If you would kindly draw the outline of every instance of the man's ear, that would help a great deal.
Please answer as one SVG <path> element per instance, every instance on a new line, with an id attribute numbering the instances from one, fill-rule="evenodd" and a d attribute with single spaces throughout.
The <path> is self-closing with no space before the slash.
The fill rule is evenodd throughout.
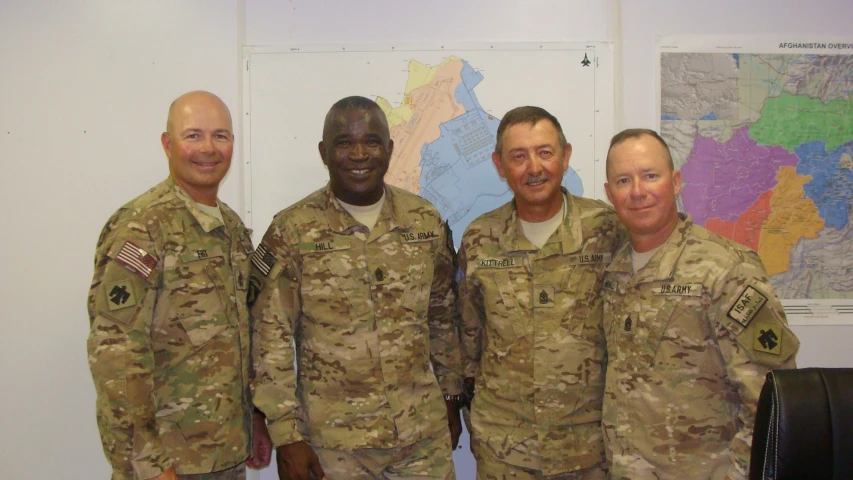
<path id="1" fill-rule="evenodd" d="M 328 165 L 326 163 L 326 148 L 322 140 L 318 144 L 318 150 L 322 161 L 324 165 Z"/>
<path id="2" fill-rule="evenodd" d="M 163 132 L 161 135 L 161 143 L 167 158 L 171 159 L 171 137 L 168 132 Z"/>
<path id="3" fill-rule="evenodd" d="M 497 172 L 501 178 L 505 179 L 506 177 L 504 172 L 503 167 L 502 161 L 499 153 L 493 151 L 492 156 L 492 160 L 497 170 Z"/>

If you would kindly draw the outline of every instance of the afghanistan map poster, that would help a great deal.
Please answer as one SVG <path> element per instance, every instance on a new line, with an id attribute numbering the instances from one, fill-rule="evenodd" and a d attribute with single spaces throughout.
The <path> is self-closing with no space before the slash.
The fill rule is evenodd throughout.
<path id="1" fill-rule="evenodd" d="M 676 168 L 681 169 L 684 181 L 679 207 L 692 216 L 695 223 L 747 246 L 759 254 L 793 324 L 853 324 L 853 226 L 851 222 L 853 196 L 853 39 L 829 39 L 796 37 L 792 38 L 758 37 L 658 37 L 659 67 L 659 114 L 661 135 L 670 144 Z"/>

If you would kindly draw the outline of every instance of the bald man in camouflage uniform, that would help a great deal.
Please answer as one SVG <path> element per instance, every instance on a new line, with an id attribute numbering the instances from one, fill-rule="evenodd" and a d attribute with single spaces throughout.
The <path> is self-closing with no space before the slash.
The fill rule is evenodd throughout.
<path id="1" fill-rule="evenodd" d="M 105 454 L 113 469 L 112 479 L 168 479 L 229 480 L 245 478 L 245 460 L 253 454 L 252 428 L 257 456 L 249 461 L 255 469 L 269 462 L 271 448 L 262 415 L 253 415 L 249 386 L 250 325 L 247 304 L 249 264 L 253 251 L 250 234 L 234 211 L 216 198 L 218 187 L 229 167 L 233 148 L 230 113 L 219 98 L 206 92 L 192 92 L 178 98 L 170 109 L 167 131 L 160 137 L 169 160 L 170 177 L 116 211 L 103 229 L 97 245 L 94 277 L 88 300 L 91 329 L 88 341 L 89 361 L 97 392 L 97 418 Z"/>
<path id="2" fill-rule="evenodd" d="M 674 170 L 667 145 L 654 131 L 634 129 L 615 135 L 608 157 L 607 194 L 628 229 L 631 240 L 622 247 L 607 270 L 604 286 L 606 335 L 609 359 L 603 421 L 610 471 L 614 479 L 746 479 L 757 400 L 767 371 L 777 368 L 794 368 L 799 342 L 788 327 L 782 306 L 756 253 L 694 224 L 689 216 L 676 213 L 676 197 L 681 189 L 681 173 Z"/>
<path id="3" fill-rule="evenodd" d="M 539 107 L 520 107 L 507 113 L 500 123 L 493 160 L 501 177 L 505 178 L 516 196 L 511 202 L 474 220 L 464 234 L 459 256 L 464 278 L 460 282 L 464 348 L 467 358 L 466 376 L 475 382 L 475 393 L 471 407 L 472 448 L 478 463 L 478 479 L 600 479 L 606 477 L 600 422 L 606 360 L 602 325 L 600 289 L 605 269 L 624 235 L 613 210 L 603 202 L 570 195 L 560 184 L 571 153 L 557 119 Z M 550 222 L 551 226 L 543 234 L 531 225 Z"/>
<path id="4" fill-rule="evenodd" d="M 252 288 L 256 296 L 252 310 L 256 322 L 255 341 L 257 380 L 254 386 L 256 404 L 267 414 L 282 478 L 308 479 L 309 471 L 318 479 L 325 475 L 330 479 L 454 478 L 451 451 L 461 429 L 457 398 L 461 391 L 461 370 L 453 282 L 455 272 L 451 238 L 436 209 L 428 201 L 383 182 L 393 147 L 384 113 L 374 102 L 362 97 L 348 97 L 336 103 L 327 115 L 319 151 L 331 177 L 329 184 L 276 215 L 253 258 Z"/>

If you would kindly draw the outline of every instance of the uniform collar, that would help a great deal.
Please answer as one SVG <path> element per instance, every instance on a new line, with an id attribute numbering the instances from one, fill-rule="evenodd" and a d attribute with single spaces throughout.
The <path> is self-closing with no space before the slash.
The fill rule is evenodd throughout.
<path id="1" fill-rule="evenodd" d="M 180 187 L 174 179 L 170 175 L 169 180 L 170 187 L 175 194 L 177 198 L 181 200 L 192 215 L 206 233 L 209 233 L 216 228 L 224 226 L 218 219 L 201 211 L 196 205 L 195 200 Z M 224 208 L 221 208 L 224 220 L 228 218 Z M 223 205 L 217 198 L 217 205 Z"/>
<path id="2" fill-rule="evenodd" d="M 583 239 L 579 208 L 574 202 L 572 197 L 565 188 L 561 186 L 561 192 L 566 202 L 566 214 L 562 222 L 546 243 L 553 243 L 555 236 L 560 242 L 563 254 L 571 253 L 580 249 L 583 244 Z M 500 244 L 503 251 L 509 252 L 538 250 L 524 235 L 518 215 L 515 199 L 511 202 L 512 210 L 504 229 L 505 235 L 500 235 Z"/>
<path id="3" fill-rule="evenodd" d="M 686 245 L 686 238 L 693 226 L 692 218 L 688 214 L 678 213 L 679 218 L 675 228 L 664 244 L 649 261 L 647 265 L 638 271 L 633 280 L 637 282 L 663 281 L 673 278 L 675 267 Z M 629 240 L 619 249 L 613 262 L 607 267 L 607 271 L 611 272 L 632 273 L 631 254 L 631 245 Z"/>
<path id="4" fill-rule="evenodd" d="M 385 184 L 384 189 L 385 197 L 374 231 L 378 230 L 383 222 L 387 222 L 387 231 L 399 228 L 406 230 L 411 229 L 412 221 L 407 212 L 400 203 L 393 188 Z M 349 233 L 353 230 L 364 226 L 340 205 L 327 182 L 325 189 L 325 209 L 327 219 L 330 229 L 338 233 Z"/>

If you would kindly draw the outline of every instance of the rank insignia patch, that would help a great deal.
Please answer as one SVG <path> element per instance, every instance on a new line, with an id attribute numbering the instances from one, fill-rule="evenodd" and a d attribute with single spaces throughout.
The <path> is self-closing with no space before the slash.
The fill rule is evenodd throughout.
<path id="1" fill-rule="evenodd" d="M 555 300 L 555 288 L 552 286 L 537 287 L 534 288 L 534 308 L 553 308 Z"/>
<path id="2" fill-rule="evenodd" d="M 753 348 L 757 351 L 775 355 L 780 355 L 782 342 L 783 331 L 781 327 L 777 325 L 757 323 L 755 327 L 754 343 Z"/>

